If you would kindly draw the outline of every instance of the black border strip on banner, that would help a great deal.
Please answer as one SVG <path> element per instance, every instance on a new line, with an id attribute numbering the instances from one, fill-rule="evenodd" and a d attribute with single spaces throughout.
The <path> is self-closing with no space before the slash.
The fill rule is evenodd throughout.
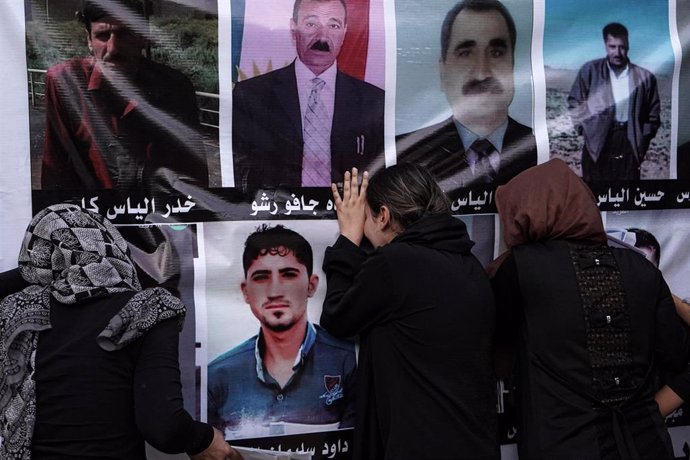
<path id="1" fill-rule="evenodd" d="M 136 193 L 124 196 L 115 190 L 102 190 L 90 192 L 78 192 L 62 190 L 33 190 L 32 197 L 34 214 L 52 204 L 66 202 L 76 204 L 105 216 L 116 224 L 132 224 L 250 220 L 319 219 L 332 219 L 336 218 L 330 188 L 261 189 L 254 192 L 247 192 L 234 188 L 217 188 L 213 189 L 198 189 L 195 194 L 172 193 L 162 196 L 146 196 Z M 601 211 L 657 210 L 664 209 L 690 209 L 690 182 L 675 180 L 649 180 L 632 182 L 616 181 L 589 184 Z M 496 213 L 495 187 L 477 187 L 469 189 L 458 189 L 448 192 L 452 214 L 457 215 Z"/>
<path id="2" fill-rule="evenodd" d="M 260 438 L 246 439 L 238 439 L 228 441 L 234 446 L 239 446 L 269 450 L 286 452 L 305 451 L 312 452 L 314 460 L 329 459 L 348 459 L 352 458 L 353 437 L 353 429 L 343 429 L 335 431 L 321 432 Z"/>

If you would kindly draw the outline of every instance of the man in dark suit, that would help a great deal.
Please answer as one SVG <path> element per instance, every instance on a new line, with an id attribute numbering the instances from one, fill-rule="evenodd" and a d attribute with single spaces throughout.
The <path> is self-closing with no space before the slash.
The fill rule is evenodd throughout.
<path id="1" fill-rule="evenodd" d="M 342 178 L 344 173 L 354 167 L 361 169 L 376 169 L 383 166 L 383 130 L 384 92 L 379 88 L 338 71 L 336 61 L 347 31 L 347 11 L 343 0 L 296 0 L 291 21 L 291 30 L 297 53 L 297 59 L 287 67 L 237 83 L 233 91 L 233 150 L 235 186 L 247 190 L 266 186 L 309 187 L 325 187 Z"/>
<path id="2" fill-rule="evenodd" d="M 508 116 L 508 109 L 514 95 L 513 67 L 516 32 L 514 21 L 505 6 L 497 0 L 464 0 L 453 7 L 446 16 L 441 31 L 441 57 L 439 63 L 442 89 L 452 109 L 452 117 L 439 124 L 398 136 L 396 142 L 399 162 L 413 162 L 428 167 L 446 191 L 461 187 L 501 185 L 521 171 L 536 164 L 537 158 L 536 144 L 532 129 L 517 122 Z"/>

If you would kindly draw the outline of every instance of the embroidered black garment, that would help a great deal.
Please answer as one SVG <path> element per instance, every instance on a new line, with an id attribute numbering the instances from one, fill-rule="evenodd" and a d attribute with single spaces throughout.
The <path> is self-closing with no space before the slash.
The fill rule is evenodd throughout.
<path id="1" fill-rule="evenodd" d="M 631 396 L 636 389 L 631 380 L 632 360 L 630 320 L 626 307 L 626 301 L 620 272 L 609 247 L 602 245 L 580 244 L 570 243 L 569 246 L 581 298 L 586 327 L 587 341 L 586 345 L 591 365 L 593 382 L 592 388 L 597 397 L 606 404 L 616 405 L 623 402 Z"/>

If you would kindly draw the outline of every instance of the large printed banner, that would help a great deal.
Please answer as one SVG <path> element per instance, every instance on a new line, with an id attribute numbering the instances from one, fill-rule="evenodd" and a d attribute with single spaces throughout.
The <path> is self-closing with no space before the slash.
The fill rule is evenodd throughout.
<path id="1" fill-rule="evenodd" d="M 278 450 L 307 450 L 316 458 L 351 459 L 358 342 L 333 338 L 318 325 L 326 284 L 321 267 L 324 251 L 339 235 L 330 185 L 353 167 L 372 172 L 404 161 L 428 166 L 450 198 L 452 213 L 467 224 L 477 258 L 486 265 L 504 250 L 495 212 L 495 189 L 525 169 L 555 157 L 562 159 L 592 188 L 612 238 L 650 253 L 676 296 L 690 301 L 688 247 L 690 208 L 690 0 L 502 0 L 488 9 L 468 9 L 454 0 L 10 0 L 0 4 L 0 44 L 7 52 L 1 63 L 9 90 L 2 96 L 0 211 L 3 215 L 1 269 L 13 268 L 28 216 L 53 203 L 71 202 L 101 214 L 118 225 L 130 244 L 144 285 L 161 284 L 180 296 L 190 309 L 180 344 L 185 404 L 191 414 L 220 428 L 232 444 Z M 517 458 L 512 381 L 508 379 L 496 383 L 503 458 Z M 677 458 L 690 458 L 690 418 L 684 406 L 667 419 Z M 283 346 L 287 336 L 299 351 L 286 361 Z"/>

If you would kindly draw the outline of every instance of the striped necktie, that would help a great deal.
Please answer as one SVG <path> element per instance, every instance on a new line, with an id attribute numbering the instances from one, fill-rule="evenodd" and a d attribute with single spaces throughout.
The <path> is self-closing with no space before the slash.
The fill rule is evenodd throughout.
<path id="1" fill-rule="evenodd" d="M 494 146 L 486 139 L 479 139 L 472 143 L 470 147 L 477 155 L 477 160 L 475 164 L 475 177 L 480 177 L 485 184 L 492 184 L 496 181 L 497 173 L 490 162 L 490 156 L 495 150 Z"/>
<path id="2" fill-rule="evenodd" d="M 331 185 L 331 157 L 329 116 L 323 102 L 320 98 L 320 94 L 325 85 L 325 81 L 317 77 L 312 80 L 312 87 L 303 121 L 303 137 L 304 143 L 302 165 L 302 187 L 322 187 Z"/>

